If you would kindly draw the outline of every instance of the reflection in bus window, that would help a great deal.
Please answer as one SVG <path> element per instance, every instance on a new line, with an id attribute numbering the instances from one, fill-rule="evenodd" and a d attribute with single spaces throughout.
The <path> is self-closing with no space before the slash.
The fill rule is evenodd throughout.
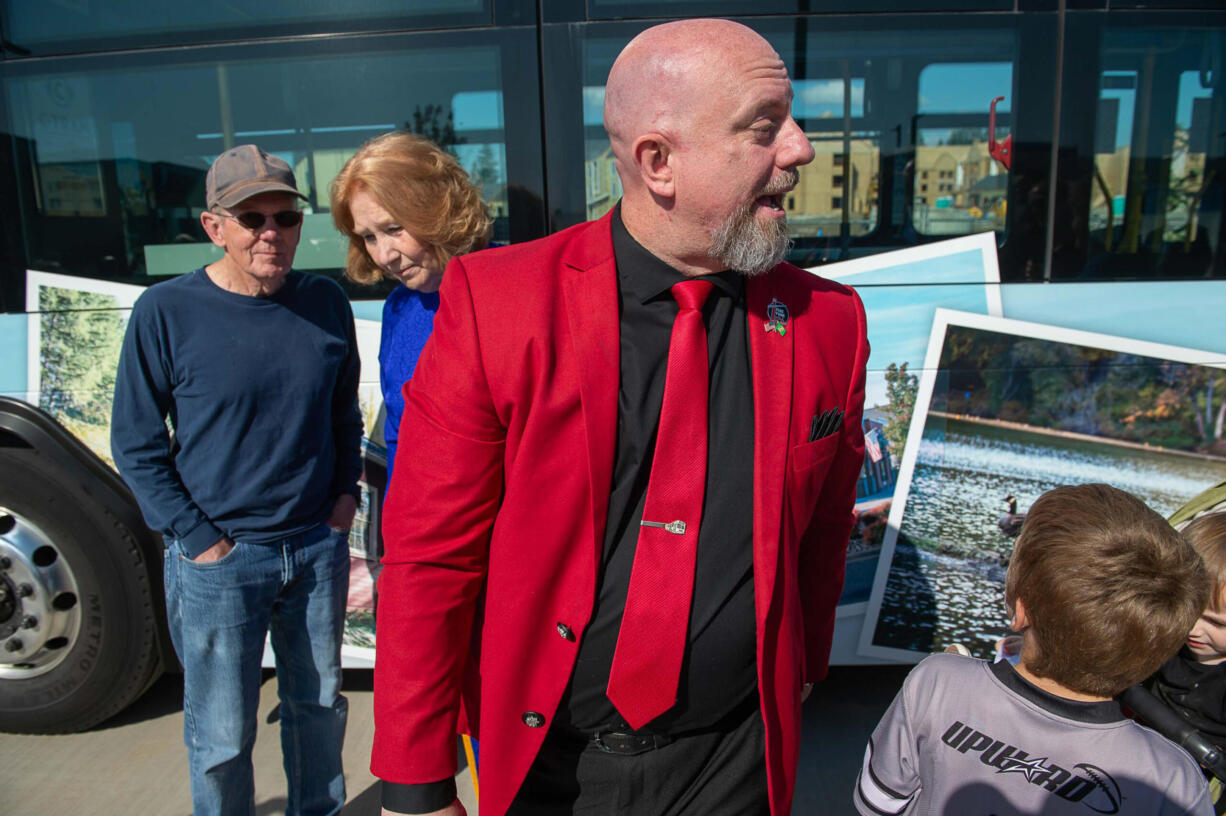
<path id="1" fill-rule="evenodd" d="M 866 82 L 862 71 L 865 61 L 831 60 L 809 62 L 806 78 L 794 78 L 793 116 L 808 136 L 816 152 L 815 161 L 799 169 L 799 183 L 784 200 L 790 235 L 822 239 L 839 236 L 845 223 L 853 237 L 866 235 L 875 229 L 877 216 L 877 176 L 880 160 L 879 133 L 860 130 L 866 114 Z M 621 44 L 609 41 L 589 42 L 582 93 L 582 115 L 584 130 L 584 166 L 586 219 L 600 218 L 619 201 L 622 191 L 608 139 L 602 124 L 604 92 L 603 80 Z M 791 49 L 777 44 L 781 54 L 789 54 Z"/>
<path id="2" fill-rule="evenodd" d="M 0 31 L 4 31 L 4 46 L 23 57 L 93 51 L 99 48 L 123 48 L 215 42 L 233 37 L 283 36 L 287 34 L 334 33 L 347 30 L 375 30 L 432 28 L 441 25 L 489 25 L 492 0 L 361 0 L 312 0 L 308 2 L 202 3 L 191 0 L 162 0 L 156 4 L 139 0 L 110 0 L 106 2 L 16 2 L 0 2 Z"/>
<path id="3" fill-rule="evenodd" d="M 807 134 L 815 150 L 814 162 L 799 170 L 800 181 L 785 202 L 790 230 L 793 234 L 815 237 L 839 236 L 842 224 L 847 223 L 852 237 L 866 236 L 875 229 L 877 217 L 877 171 L 880 161 L 878 134 L 854 132 L 847 140 L 840 131 L 807 130 Z"/>
<path id="4" fill-rule="evenodd" d="M 1200 71 L 1185 71 L 1180 75 L 1172 155 L 1172 169 L 1168 189 L 1168 212 L 1163 241 L 1182 241 L 1184 253 L 1190 252 L 1200 233 L 1198 229 L 1199 205 L 1206 191 L 1206 151 L 1212 99 L 1212 88 L 1205 85 Z"/>
<path id="5" fill-rule="evenodd" d="M 182 274 L 220 256 L 200 227 L 205 172 L 214 158 L 232 145 L 253 142 L 290 163 L 308 200 L 295 267 L 306 270 L 338 270 L 344 263 L 346 243 L 334 229 L 327 209 L 329 184 L 346 160 L 370 137 L 399 127 L 422 133 L 453 153 L 482 189 L 502 241 L 507 229 L 506 156 L 500 49 L 495 45 L 454 44 L 447 47 L 309 57 L 269 54 L 257 59 L 130 64 L 105 71 L 28 72 L 8 80 L 9 119 L 27 162 L 31 189 L 20 191 L 32 204 L 24 223 L 32 267 L 142 283 L 164 276 Z"/>
<path id="6" fill-rule="evenodd" d="M 1008 136 L 1014 68 L 1010 62 L 960 63 L 930 63 L 919 74 L 917 107 L 919 123 L 916 136 L 911 221 L 916 233 L 932 236 L 950 236 L 1005 229 L 1008 170 L 989 151 L 988 112 L 993 98 L 1004 97 L 997 107 L 995 139 L 999 142 Z"/>
<path id="7" fill-rule="evenodd" d="M 1017 108 L 1019 35 L 1011 18 L 927 18 L 875 16 L 870 21 L 803 16 L 757 20 L 754 25 L 783 59 L 793 85 L 792 115 L 815 149 L 814 161 L 798 169 L 798 185 L 784 198 L 789 233 L 794 241 L 788 260 L 806 267 L 955 235 L 987 231 L 1006 232 L 1006 210 L 1009 170 L 989 152 L 989 111 L 994 98 L 1005 97 L 996 110 L 996 137 L 1003 140 L 1013 132 Z M 635 28 L 601 24 L 582 31 L 579 81 L 545 72 L 545 97 L 581 108 L 582 141 L 571 138 L 579 123 L 558 108 L 546 152 L 571 166 L 571 185 L 552 173 L 550 205 L 561 227 L 601 216 L 615 204 L 621 192 L 602 122 L 603 84 L 614 59 Z M 546 62 L 573 59 L 575 31 L 563 25 L 545 26 L 543 51 Z M 1050 133 L 1050 107 L 1030 103 L 1029 132 Z M 1013 243 L 1042 260 L 1042 229 Z M 1035 196 L 1036 224 L 1046 210 L 1042 196 Z"/>
<path id="8" fill-rule="evenodd" d="M 616 172 L 613 153 L 603 127 L 604 85 L 585 85 L 582 94 L 582 113 L 585 137 L 584 142 L 584 165 L 586 216 L 587 220 L 595 220 L 606 214 L 620 200 L 622 192 L 620 180 Z"/>
<path id="9" fill-rule="evenodd" d="M 1135 71 L 1103 71 L 1100 80 L 1100 91 L 1095 129 L 1095 189 L 1092 194 L 1089 222 L 1092 233 L 1101 231 L 1104 248 L 1111 252 L 1116 245 L 1115 226 L 1123 215 L 1129 158 L 1129 144 L 1135 110 L 1137 76 Z"/>
<path id="10" fill-rule="evenodd" d="M 1220 244 L 1223 183 L 1220 172 L 1226 116 L 1221 74 L 1223 52 L 1221 31 L 1164 30 L 1156 31 L 1110 30 L 1103 39 L 1098 105 L 1095 122 L 1093 187 L 1088 196 L 1089 253 L 1082 277 L 1202 277 L 1223 274 Z"/>
<path id="11" fill-rule="evenodd" d="M 880 138 L 878 132 L 863 129 L 866 113 L 864 70 L 868 63 L 860 60 L 830 60 L 811 63 L 807 78 L 797 78 L 794 83 L 793 115 L 806 133 L 815 151 L 814 162 L 799 169 L 799 183 L 785 201 L 790 232 L 795 236 L 822 239 L 841 236 L 845 224 L 850 237 L 862 237 L 876 229 L 878 212 L 878 170 L 880 163 Z"/>
<path id="12" fill-rule="evenodd" d="M 844 114 L 854 117 L 863 117 L 865 110 L 865 80 L 861 77 L 853 77 L 848 84 L 841 79 L 811 79 L 797 78 L 793 83 L 794 98 L 793 107 L 793 115 L 799 119 L 822 118 L 842 118 Z"/>

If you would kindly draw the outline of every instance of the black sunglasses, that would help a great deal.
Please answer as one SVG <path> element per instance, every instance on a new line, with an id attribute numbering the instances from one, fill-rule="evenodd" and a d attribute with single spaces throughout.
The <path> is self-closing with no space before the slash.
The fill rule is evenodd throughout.
<path id="1" fill-rule="evenodd" d="M 277 227 L 287 229 L 299 225 L 303 219 L 303 212 L 296 210 L 278 211 L 270 216 L 255 211 L 247 211 L 236 215 L 224 212 L 217 213 L 223 216 L 235 219 L 245 228 L 255 231 L 262 231 L 266 226 L 269 216 L 274 221 Z"/>

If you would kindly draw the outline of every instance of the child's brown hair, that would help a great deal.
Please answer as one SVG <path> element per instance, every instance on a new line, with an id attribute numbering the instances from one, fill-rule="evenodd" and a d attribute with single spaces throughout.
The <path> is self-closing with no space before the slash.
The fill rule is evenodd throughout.
<path id="1" fill-rule="evenodd" d="M 1196 552 L 1164 519 L 1132 495 L 1104 484 L 1059 487 L 1044 494 L 1030 507 L 1015 548 L 1007 576 L 1006 600 L 1012 610 L 1015 600 L 1021 598 L 1032 633 L 1032 648 L 1024 654 L 1028 670 L 1080 693 L 1110 698 L 1147 677 L 1178 649 L 1206 605 L 1210 589 L 1206 570 Z"/>
<path id="2" fill-rule="evenodd" d="M 1214 512 L 1194 519 L 1182 528 L 1182 534 L 1200 556 L 1206 568 L 1210 582 L 1211 591 L 1207 607 L 1215 612 L 1226 612 L 1226 569 L 1226 512 Z"/>

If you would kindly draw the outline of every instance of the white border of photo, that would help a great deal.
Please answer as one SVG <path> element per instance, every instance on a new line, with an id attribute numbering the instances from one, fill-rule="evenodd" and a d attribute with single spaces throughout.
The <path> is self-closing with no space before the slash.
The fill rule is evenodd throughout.
<path id="1" fill-rule="evenodd" d="M 873 641 L 898 537 L 904 517 L 921 441 L 927 421 L 939 365 L 948 327 L 957 326 L 1144 356 L 1164 360 L 1226 369 L 1226 357 L 1223 353 L 1199 350 L 1006 318 L 942 309 L 937 309 L 920 378 L 915 409 L 908 432 L 906 450 L 900 470 L 877 571 L 860 635 L 858 655 L 896 661 L 917 662 L 929 653 L 876 645 Z"/>

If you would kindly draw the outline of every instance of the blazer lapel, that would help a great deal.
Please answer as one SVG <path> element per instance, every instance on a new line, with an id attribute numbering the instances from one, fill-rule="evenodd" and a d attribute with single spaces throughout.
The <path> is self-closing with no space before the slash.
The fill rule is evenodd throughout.
<path id="1" fill-rule="evenodd" d="M 786 321 L 783 334 L 769 329 L 768 305 L 777 297 L 786 306 L 785 300 L 776 291 L 774 274 L 748 277 L 746 287 L 754 404 L 755 438 L 753 504 L 755 599 L 758 621 L 765 621 L 774 585 L 782 521 L 783 495 L 792 405 L 794 321 Z"/>
<path id="2" fill-rule="evenodd" d="M 617 406 L 619 379 L 619 316 L 616 267 L 612 252 L 608 218 L 593 226 L 588 243 L 564 262 L 561 278 L 565 310 L 578 372 L 579 386 L 587 445 L 587 458 L 596 564 L 600 563 L 612 476 L 617 424 Z M 609 251 L 587 252 L 598 248 L 601 240 Z"/>

